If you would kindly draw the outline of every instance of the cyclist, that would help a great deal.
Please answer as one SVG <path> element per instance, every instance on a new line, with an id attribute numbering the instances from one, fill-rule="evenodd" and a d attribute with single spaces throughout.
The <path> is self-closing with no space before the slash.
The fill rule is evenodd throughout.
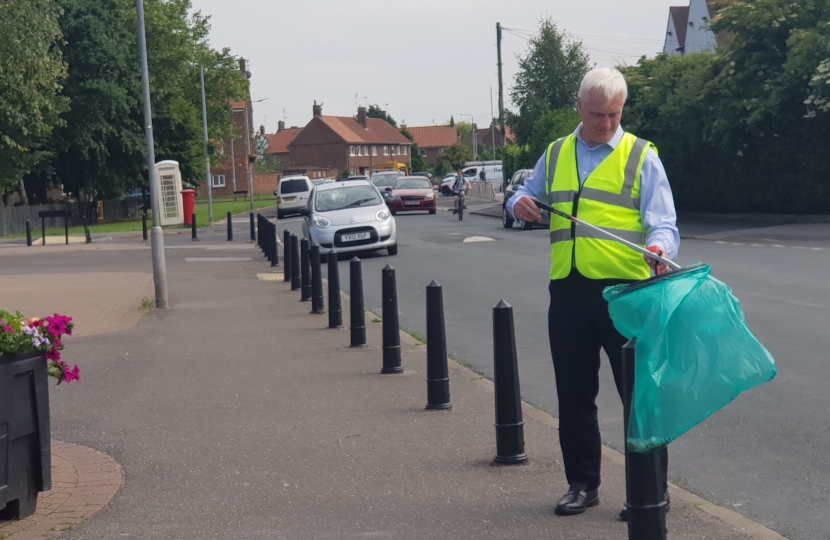
<path id="1" fill-rule="evenodd" d="M 470 189 L 470 182 L 464 178 L 463 173 L 459 168 L 456 177 L 452 184 L 452 190 L 455 197 L 453 214 L 456 214 L 458 210 L 459 198 L 460 200 L 466 210 L 465 197 L 465 193 Z"/>

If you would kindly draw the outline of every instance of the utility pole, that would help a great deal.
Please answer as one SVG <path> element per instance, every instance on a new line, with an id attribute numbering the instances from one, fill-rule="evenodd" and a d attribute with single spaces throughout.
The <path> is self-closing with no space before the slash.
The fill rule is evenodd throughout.
<path id="1" fill-rule="evenodd" d="M 231 147 L 232 169 L 232 177 L 233 191 L 235 192 L 237 191 L 236 178 L 235 159 L 234 144 L 234 138 L 235 134 L 233 129 L 231 136 Z M 236 194 L 234 194 L 234 199 L 236 198 Z"/>
<path id="2" fill-rule="evenodd" d="M 494 160 L 496 159 L 495 146 L 495 139 L 494 135 L 495 129 L 495 121 L 493 109 L 493 97 L 492 86 L 490 86 L 491 115 L 491 137 L 492 155 Z"/>
<path id="3" fill-rule="evenodd" d="M 206 165 L 206 175 L 208 199 L 208 222 L 211 226 L 213 222 L 212 189 L 212 183 L 210 167 L 210 156 L 208 142 L 208 133 L 206 113 L 206 104 L 204 78 L 204 71 L 203 66 L 200 66 L 201 97 L 202 101 L 203 128 L 204 134 L 204 142 Z"/>
<path id="4" fill-rule="evenodd" d="M 246 100 L 246 105 L 244 111 L 246 146 L 247 152 L 246 159 L 248 175 L 249 196 L 250 204 L 250 211 L 254 211 L 253 189 L 252 170 L 252 166 L 250 158 L 251 154 L 250 139 L 250 134 L 248 118 L 248 111 L 247 106 L 248 102 Z"/>
<path id="5" fill-rule="evenodd" d="M 144 115 L 149 178 L 153 223 L 151 234 L 151 252 L 156 301 L 156 309 L 168 309 L 168 294 L 163 234 L 160 224 L 160 207 L 156 173 L 150 95 L 145 28 L 143 0 L 136 0 L 140 61 L 141 78 L 143 94 Z"/>
<path id="6" fill-rule="evenodd" d="M 500 130 L 502 138 L 502 160 L 504 160 L 505 154 L 505 143 L 506 139 L 505 132 L 504 111 L 503 88 L 502 63 L 501 49 L 502 33 L 502 29 L 500 23 L 496 22 L 497 44 L 497 55 L 498 77 L 498 86 L 499 84 L 498 98 L 499 118 Z"/>

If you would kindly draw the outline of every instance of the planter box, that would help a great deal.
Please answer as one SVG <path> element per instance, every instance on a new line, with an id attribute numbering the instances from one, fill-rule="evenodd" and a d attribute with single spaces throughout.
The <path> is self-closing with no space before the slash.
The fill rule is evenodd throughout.
<path id="1" fill-rule="evenodd" d="M 35 512 L 39 492 L 51 489 L 51 445 L 48 388 L 47 363 L 42 353 L 28 353 L 18 355 L 0 354 L 0 519 L 22 519 Z"/>

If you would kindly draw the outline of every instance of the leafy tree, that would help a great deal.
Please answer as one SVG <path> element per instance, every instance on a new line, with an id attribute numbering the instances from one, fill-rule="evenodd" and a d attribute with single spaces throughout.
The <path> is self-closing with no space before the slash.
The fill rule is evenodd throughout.
<path id="1" fill-rule="evenodd" d="M 510 96 L 519 109 L 518 113 L 511 113 L 506 116 L 506 120 L 513 130 L 519 144 L 528 143 L 533 135 L 533 124 L 548 111 L 574 107 L 581 80 L 590 67 L 588 54 L 580 41 L 573 38 L 564 31 L 560 31 L 551 18 L 540 19 L 538 35 L 529 39 L 529 49 L 525 57 L 519 56 L 519 68 Z"/>
<path id="2" fill-rule="evenodd" d="M 436 160 L 435 170 L 435 174 L 439 176 L 451 171 L 461 168 L 464 162 L 472 160 L 472 151 L 470 147 L 459 143 L 454 143 L 442 151 L 438 156 Z"/>
<path id="3" fill-rule="evenodd" d="M 458 121 L 455 125 L 459 139 L 464 140 L 469 137 L 472 132 L 472 123 L 464 121 Z"/>
<path id="4" fill-rule="evenodd" d="M 51 0 L 4 0 L 0 20 L 0 193 L 5 201 L 8 192 L 21 188 L 23 175 L 50 156 L 43 146 L 54 128 L 62 123 L 58 115 L 66 109 L 67 100 L 60 96 L 61 84 L 66 75 L 66 67 L 58 45 L 63 41 L 58 21 L 60 10 Z"/>
<path id="5" fill-rule="evenodd" d="M 384 118 L 388 123 L 394 127 L 398 127 L 396 121 L 387 113 L 380 108 L 377 104 L 372 104 L 374 105 L 370 105 L 367 111 L 367 117 L 372 118 Z"/>
<path id="6" fill-rule="evenodd" d="M 530 154 L 538 159 L 545 151 L 550 143 L 573 132 L 582 120 L 575 109 L 571 108 L 569 109 L 561 109 L 550 111 L 537 120 L 533 126 L 533 133 L 529 148 Z"/>

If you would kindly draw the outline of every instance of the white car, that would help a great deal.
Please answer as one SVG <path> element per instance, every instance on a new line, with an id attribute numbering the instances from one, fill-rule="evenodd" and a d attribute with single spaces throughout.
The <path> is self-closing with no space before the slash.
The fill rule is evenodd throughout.
<path id="1" fill-rule="evenodd" d="M 277 209 L 278 219 L 283 219 L 286 215 L 295 213 L 304 214 L 306 210 L 311 192 L 314 186 L 310 179 L 307 176 L 298 175 L 282 177 L 279 182 L 278 188 L 275 192 L 277 199 Z"/>
<path id="2" fill-rule="evenodd" d="M 439 191 L 444 195 L 450 195 L 452 192 L 452 185 L 458 173 L 453 172 L 449 172 L 451 173 L 447 173 L 441 181 L 439 187 Z"/>
<path id="3" fill-rule="evenodd" d="M 395 219 L 391 214 L 377 188 L 366 180 L 347 180 L 335 183 L 316 186 L 308 203 L 306 218 L 303 223 L 303 234 L 312 241 L 320 245 L 320 251 L 323 255 L 333 249 L 338 252 L 367 251 L 386 249 L 389 255 L 396 255 L 398 251 Z"/>

